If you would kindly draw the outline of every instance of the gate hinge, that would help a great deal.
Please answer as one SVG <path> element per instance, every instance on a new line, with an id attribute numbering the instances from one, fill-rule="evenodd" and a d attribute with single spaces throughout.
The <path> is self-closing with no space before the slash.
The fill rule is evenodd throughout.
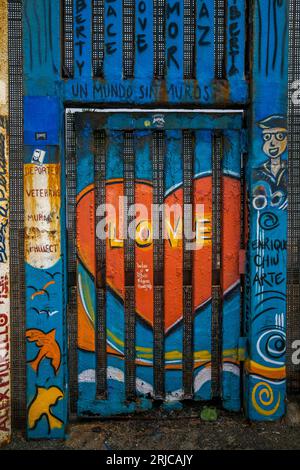
<path id="1" fill-rule="evenodd" d="M 240 249 L 239 252 L 239 274 L 245 274 L 246 270 L 246 250 L 244 249 Z"/>
<path id="2" fill-rule="evenodd" d="M 240 337 L 238 343 L 238 359 L 240 362 L 244 362 L 247 358 L 248 357 L 247 344 L 247 337 Z"/>
<path id="3" fill-rule="evenodd" d="M 248 135 L 249 137 L 248 129 L 242 129 L 241 132 L 241 152 L 243 153 L 247 153 L 248 151 L 248 142 L 249 140 Z"/>

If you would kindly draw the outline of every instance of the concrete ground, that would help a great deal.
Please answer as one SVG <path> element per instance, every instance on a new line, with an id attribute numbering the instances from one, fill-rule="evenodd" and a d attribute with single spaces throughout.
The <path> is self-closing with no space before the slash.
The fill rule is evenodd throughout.
<path id="1" fill-rule="evenodd" d="M 216 421 L 210 422 L 203 421 L 200 416 L 203 405 L 195 405 L 185 408 L 179 412 L 166 412 L 159 409 L 145 415 L 98 421 L 91 421 L 71 422 L 68 432 L 68 438 L 64 441 L 35 441 L 27 442 L 23 433 L 19 431 L 14 433 L 12 441 L 5 449 L 10 450 L 18 449 L 85 450 L 158 450 L 245 449 L 257 450 L 294 449 L 300 449 L 300 401 L 289 403 L 287 416 L 279 422 L 273 423 L 249 423 L 241 414 L 234 414 L 218 410 L 218 417 Z"/>

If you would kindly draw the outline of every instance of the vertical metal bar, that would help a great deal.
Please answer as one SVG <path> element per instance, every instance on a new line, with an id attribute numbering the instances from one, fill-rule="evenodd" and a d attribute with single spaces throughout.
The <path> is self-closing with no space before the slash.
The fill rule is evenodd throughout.
<path id="1" fill-rule="evenodd" d="M 99 78 L 103 77 L 104 48 L 104 0 L 93 0 L 92 7 L 92 60 L 93 74 L 95 78 Z"/>
<path id="2" fill-rule="evenodd" d="M 221 298 L 220 278 L 221 258 L 221 237 L 222 215 L 222 181 L 221 174 L 223 150 L 223 139 L 222 134 L 214 133 L 212 142 L 213 148 L 213 160 L 212 164 L 213 172 L 213 185 L 212 189 L 213 193 L 212 222 L 212 244 L 213 248 L 212 257 L 212 325 L 211 365 L 212 375 L 212 397 L 219 396 L 221 380 L 220 381 L 221 363 L 222 339 Z"/>
<path id="3" fill-rule="evenodd" d="M 196 54 L 196 0 L 184 0 L 184 79 L 190 79 L 195 78 Z"/>
<path id="4" fill-rule="evenodd" d="M 10 362 L 11 350 L 10 327 L 10 298 L 11 294 L 10 289 L 10 218 L 9 195 L 9 152 L 8 129 L 8 111 L 9 109 L 8 94 L 8 7 L 7 0 L 4 0 L 0 6 L 1 23 L 0 26 L 1 39 L 0 48 L 0 81 L 1 85 L 0 106 L 0 162 L 1 170 L 0 191 L 1 195 L 0 202 L 0 225 L 1 233 L 0 256 L 0 445 L 6 443 L 10 440 L 11 432 L 11 379 Z"/>
<path id="5" fill-rule="evenodd" d="M 162 399 L 165 393 L 164 378 L 164 286 L 164 242 L 163 238 L 164 222 L 164 215 L 163 211 L 159 211 L 156 218 L 158 224 L 156 233 L 153 241 L 154 259 L 154 347 L 153 345 L 154 352 L 153 356 L 154 370 L 154 394 L 156 399 Z M 153 134 L 153 146 L 152 150 L 153 160 L 153 203 L 156 207 L 164 205 L 164 155 L 165 151 L 164 132 L 158 131 Z"/>
<path id="6" fill-rule="evenodd" d="M 66 188 L 67 210 L 67 233 L 68 255 L 68 283 L 70 287 L 76 285 L 76 247 L 75 232 L 74 228 L 76 224 L 76 175 L 77 171 L 76 164 L 76 138 L 74 122 L 75 120 L 75 113 L 67 113 L 65 121 L 66 131 L 65 130 L 66 140 Z"/>
<path id="7" fill-rule="evenodd" d="M 129 229 L 132 225 L 134 218 L 134 214 L 132 210 L 135 200 L 135 174 L 134 137 L 132 132 L 124 132 L 124 148 L 123 152 L 124 160 L 124 195 L 126 199 L 124 206 L 124 220 L 128 223 L 125 223 L 124 234 L 125 237 L 124 244 L 125 280 L 125 391 L 127 399 L 131 399 L 136 396 L 135 373 L 135 366 L 136 348 L 135 344 L 136 336 L 135 327 L 136 329 L 135 298 L 135 230 L 129 233 Z"/>
<path id="8" fill-rule="evenodd" d="M 70 398 L 70 411 L 76 413 L 77 408 L 78 388 L 77 339 L 78 326 L 77 311 L 77 294 L 76 271 L 76 237 L 75 233 L 76 221 L 76 178 L 77 174 L 76 167 L 76 138 L 74 122 L 75 120 L 75 113 L 67 113 L 65 120 L 65 129 L 66 141 L 65 145 L 66 151 L 66 213 L 67 245 L 68 255 L 67 259 L 68 263 L 67 267 L 68 277 L 68 305 L 67 312 L 69 343 L 68 355 Z"/>
<path id="9" fill-rule="evenodd" d="M 106 284 L 106 239 L 99 238 L 96 232 L 96 294 L 97 298 L 96 329 L 96 391 L 97 398 L 105 398 L 107 393 L 106 350 L 106 292 L 105 288 Z M 100 205 L 104 206 L 106 199 L 105 181 L 106 175 L 106 140 L 104 131 L 100 131 L 94 134 L 95 142 L 95 203 L 95 209 L 97 214 L 97 209 Z"/>
<path id="10" fill-rule="evenodd" d="M 215 7 L 214 12 L 214 30 L 215 52 L 215 79 L 224 79 L 226 71 L 225 70 L 225 51 L 226 29 L 226 0 L 214 0 Z"/>
<path id="11" fill-rule="evenodd" d="M 193 356 L 193 279 L 193 251 L 187 246 L 196 240 L 187 238 L 187 234 L 192 233 L 194 228 L 193 191 L 194 159 L 194 137 L 190 131 L 183 131 L 183 167 L 184 177 L 183 181 L 184 219 L 184 229 L 183 233 L 184 237 L 183 254 L 183 320 L 184 324 L 183 331 L 183 382 L 185 398 L 192 398 Z"/>
<path id="12" fill-rule="evenodd" d="M 134 74 L 135 41 L 135 0 L 123 0 L 123 78 L 126 79 L 133 78 Z"/>
<path id="13" fill-rule="evenodd" d="M 72 78 L 74 71 L 74 59 L 73 55 L 74 41 L 73 33 L 74 35 L 73 22 L 73 0 L 62 0 L 62 63 L 62 78 Z"/>
<path id="14" fill-rule="evenodd" d="M 24 392 L 26 388 L 25 327 L 24 305 L 25 293 L 24 264 L 24 204 L 23 197 L 24 193 L 23 182 L 23 99 L 22 94 L 23 90 L 22 59 L 22 1 L 8 2 L 8 8 L 9 20 L 8 24 L 9 58 L 9 101 L 10 153 L 9 157 L 10 171 L 10 191 L 14 196 L 10 202 L 10 237 L 11 267 L 10 272 L 12 280 L 17 278 L 19 282 L 11 283 L 11 328 L 12 350 L 11 360 L 12 382 L 12 424 L 24 426 L 26 413 L 26 396 Z"/>
<path id="15" fill-rule="evenodd" d="M 157 79 L 163 79 L 165 72 L 165 18 L 166 0 L 154 0 L 153 17 L 153 26 L 154 58 L 154 77 Z"/>
<path id="16" fill-rule="evenodd" d="M 78 364 L 77 351 L 78 353 L 77 344 L 78 323 L 77 312 L 77 297 L 78 293 L 76 285 L 69 287 L 68 294 L 67 316 L 68 328 L 68 367 L 69 375 L 70 405 L 70 412 L 76 414 L 77 409 L 78 391 Z"/>
<path id="17" fill-rule="evenodd" d="M 290 26 L 289 69 L 289 120 L 288 124 L 289 134 L 289 189 L 288 248 L 288 283 L 287 312 L 287 336 L 289 339 L 287 346 L 287 385 L 289 393 L 294 393 L 300 391 L 300 370 L 299 365 L 293 364 L 292 357 L 295 351 L 293 348 L 293 343 L 299 339 L 300 331 L 300 318 L 299 314 L 300 308 L 300 202 L 299 193 L 300 171 L 300 103 L 299 97 L 300 79 L 300 0 L 294 0 L 290 2 Z"/>

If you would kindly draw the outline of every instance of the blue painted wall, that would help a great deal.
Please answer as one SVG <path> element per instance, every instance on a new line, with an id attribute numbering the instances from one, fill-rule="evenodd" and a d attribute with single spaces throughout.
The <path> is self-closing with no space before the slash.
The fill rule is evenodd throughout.
<path id="1" fill-rule="evenodd" d="M 245 400 L 247 414 L 251 420 L 272 420 L 280 418 L 285 413 L 286 381 L 285 357 L 286 343 L 286 290 L 287 276 L 286 267 L 287 245 L 287 104 L 288 36 L 288 1 L 279 1 L 257 0 L 254 18 L 254 58 L 252 78 L 252 110 L 250 124 L 250 151 L 247 173 L 249 208 L 249 234 L 246 279 L 247 294 L 245 308 L 245 325 L 249 349 L 249 357 L 246 363 Z"/>
<path id="2" fill-rule="evenodd" d="M 215 13 L 212 1 L 196 0 L 195 65 L 192 75 L 184 79 L 183 46 L 183 0 L 169 0 L 169 14 L 166 20 L 165 79 L 155 77 L 153 67 L 153 11 L 151 2 L 137 1 L 134 78 L 122 79 L 122 1 L 105 1 L 103 77 L 92 77 L 92 1 L 81 2 L 74 0 L 74 77 L 62 78 L 61 2 L 57 0 L 24 0 L 23 15 L 24 41 L 24 167 L 28 188 L 34 190 L 46 180 L 40 176 L 39 167 L 60 176 L 55 180 L 60 189 L 59 218 L 56 223 L 58 253 L 52 266 L 46 254 L 47 268 L 38 267 L 29 252 L 26 261 L 26 281 L 28 434 L 32 438 L 64 436 L 67 419 L 67 395 L 68 391 L 66 317 L 67 290 L 66 285 L 64 114 L 64 108 L 67 104 L 108 106 L 114 104 L 130 106 L 159 105 L 241 107 L 250 102 L 249 124 L 250 134 L 250 153 L 247 170 L 249 207 L 248 222 L 248 242 L 245 305 L 245 334 L 248 338 L 249 358 L 246 364 L 245 389 L 245 406 L 250 419 L 276 419 L 284 413 L 285 388 L 286 264 L 287 191 L 286 184 L 286 132 L 288 1 L 257 0 L 253 5 L 254 24 L 252 69 L 250 93 L 245 69 L 246 59 L 246 2 L 242 0 L 227 0 L 224 76 L 217 81 L 215 72 L 213 19 Z M 239 296 L 235 294 L 224 303 L 224 351 L 232 350 L 226 360 L 238 362 L 238 330 L 234 331 L 234 338 L 229 334 L 232 311 L 238 317 Z M 239 377 L 226 368 L 224 372 L 223 396 L 225 405 L 231 409 L 239 409 Z M 207 147 L 210 131 L 200 131 L 197 135 L 199 152 L 206 146 L 205 159 L 195 163 L 200 172 L 210 171 Z M 232 159 L 239 151 L 233 146 L 226 154 L 223 173 L 237 164 Z M 210 307 L 206 304 L 204 313 L 196 318 L 195 331 L 210 320 Z M 79 364 L 94 363 L 88 352 L 80 352 Z M 57 208 L 57 200 L 50 193 L 42 193 L 49 206 Z M 37 216 L 31 203 L 32 194 L 28 193 L 26 215 Z M 196 396 L 201 399 L 210 397 L 209 382 Z M 88 397 L 91 389 L 85 390 L 82 384 L 80 393 Z M 32 231 L 32 217 L 27 224 Z M 52 345 L 45 353 L 45 343 Z M 203 132 L 207 135 L 202 142 Z"/>

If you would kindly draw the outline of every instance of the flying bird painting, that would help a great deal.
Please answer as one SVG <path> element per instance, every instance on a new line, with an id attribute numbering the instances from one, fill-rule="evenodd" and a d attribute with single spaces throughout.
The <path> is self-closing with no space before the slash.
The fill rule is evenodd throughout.
<path id="1" fill-rule="evenodd" d="M 35 329 L 29 329 L 26 333 L 26 337 L 29 342 L 34 342 L 39 349 L 37 356 L 32 360 L 29 363 L 35 372 L 38 372 L 39 365 L 44 358 L 49 358 L 56 375 L 59 369 L 61 361 L 61 353 L 60 348 L 55 338 L 55 329 L 54 329 L 47 333 L 42 332 L 41 330 Z"/>

